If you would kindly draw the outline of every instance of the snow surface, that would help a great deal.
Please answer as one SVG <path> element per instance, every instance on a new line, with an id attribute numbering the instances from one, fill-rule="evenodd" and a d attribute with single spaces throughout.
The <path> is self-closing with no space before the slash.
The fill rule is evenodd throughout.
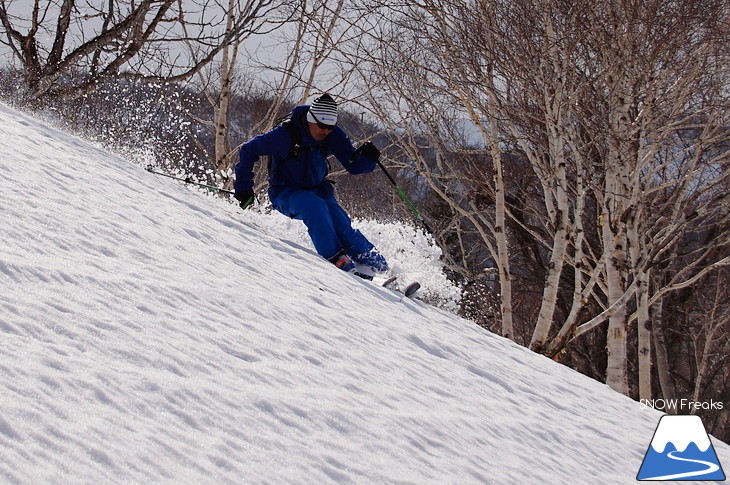
<path id="1" fill-rule="evenodd" d="M 0 364 L 0 482 L 29 484 L 166 483 L 216 484 L 349 483 L 374 484 L 628 484 L 634 481 L 661 414 L 614 392 L 607 387 L 446 312 L 419 301 L 400 301 L 396 294 L 335 270 L 295 238 L 273 236 L 261 221 L 268 216 L 244 214 L 235 206 L 146 171 L 142 168 L 0 104 Z M 730 446 L 713 440 L 721 463 L 730 464 Z"/>

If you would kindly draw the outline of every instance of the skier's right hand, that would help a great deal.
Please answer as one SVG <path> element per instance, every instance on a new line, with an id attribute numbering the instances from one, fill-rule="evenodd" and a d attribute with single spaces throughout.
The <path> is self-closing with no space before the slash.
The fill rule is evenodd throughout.
<path id="1" fill-rule="evenodd" d="M 245 210 L 253 204 L 254 200 L 254 192 L 250 191 L 241 191 L 235 193 L 234 196 L 239 202 L 240 207 Z"/>

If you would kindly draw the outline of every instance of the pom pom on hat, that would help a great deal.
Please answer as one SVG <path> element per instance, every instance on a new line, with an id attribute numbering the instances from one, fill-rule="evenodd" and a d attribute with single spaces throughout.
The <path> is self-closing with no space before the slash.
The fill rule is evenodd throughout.
<path id="1" fill-rule="evenodd" d="M 333 98 L 327 93 L 326 93 L 315 99 L 311 105 L 307 114 L 307 121 L 313 123 L 319 122 L 324 124 L 333 126 L 336 125 L 338 114 L 337 105 Z"/>

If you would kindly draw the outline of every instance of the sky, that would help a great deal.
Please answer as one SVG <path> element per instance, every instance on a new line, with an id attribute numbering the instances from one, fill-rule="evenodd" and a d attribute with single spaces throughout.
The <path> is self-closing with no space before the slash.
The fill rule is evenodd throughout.
<path id="1" fill-rule="evenodd" d="M 458 299 L 458 291 L 445 280 L 438 266 L 438 252 L 420 232 L 396 224 L 356 222 L 388 257 L 403 280 L 419 279 L 443 307 L 437 308 L 341 272 L 315 254 L 300 224 L 274 213 L 243 212 L 234 204 L 145 171 L 143 161 L 127 160 L 0 104 L 0 351 L 0 484 L 58 483 L 333 484 L 633 484 L 662 413 L 649 409 L 601 384 L 454 315 L 449 309 Z M 711 439 L 720 463 L 730 467 L 730 445 Z"/>

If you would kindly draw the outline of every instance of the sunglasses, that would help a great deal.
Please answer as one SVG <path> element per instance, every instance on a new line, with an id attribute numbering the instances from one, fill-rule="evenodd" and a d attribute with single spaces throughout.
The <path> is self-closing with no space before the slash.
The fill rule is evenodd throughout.
<path id="1" fill-rule="evenodd" d="M 312 111 L 309 111 L 309 112 L 315 120 L 318 127 L 323 130 L 334 130 L 335 126 L 336 125 L 329 125 L 321 122 Z"/>

